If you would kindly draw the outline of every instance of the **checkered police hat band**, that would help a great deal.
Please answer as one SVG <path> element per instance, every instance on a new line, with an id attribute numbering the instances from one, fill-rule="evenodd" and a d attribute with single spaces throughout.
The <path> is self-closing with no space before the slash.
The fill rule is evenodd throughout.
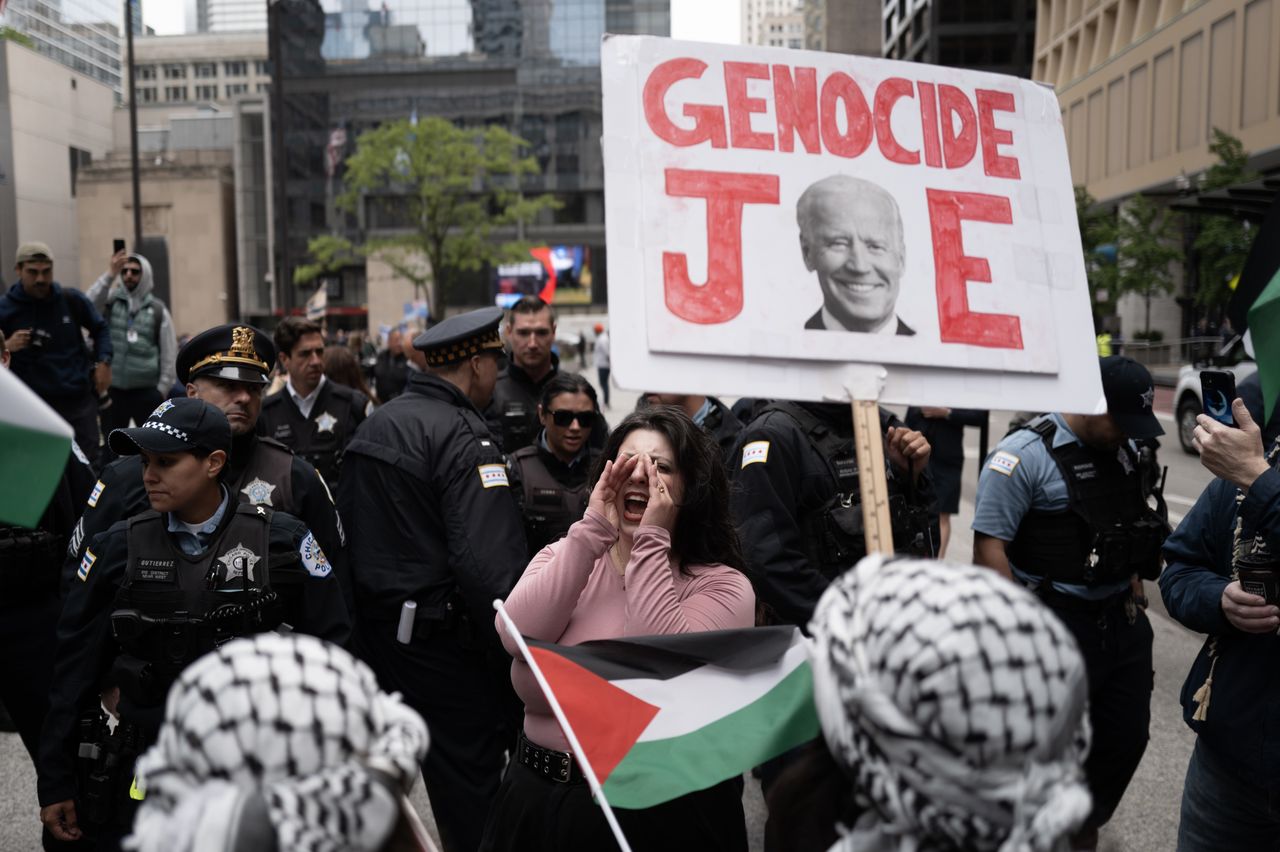
<path id="1" fill-rule="evenodd" d="M 499 332 L 495 329 L 482 335 L 472 337 L 437 348 L 426 350 L 424 354 L 429 366 L 442 366 L 461 361 L 488 349 L 500 349 L 502 345 Z"/>
<path id="2" fill-rule="evenodd" d="M 182 430 L 165 423 L 155 420 L 149 420 L 145 422 L 141 428 L 157 430 L 187 443 L 194 443 L 188 433 Z"/>

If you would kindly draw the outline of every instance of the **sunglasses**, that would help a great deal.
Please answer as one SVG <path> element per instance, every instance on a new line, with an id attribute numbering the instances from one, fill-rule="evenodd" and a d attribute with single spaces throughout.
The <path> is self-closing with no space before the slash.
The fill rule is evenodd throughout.
<path id="1" fill-rule="evenodd" d="M 550 412 L 556 426 L 561 427 L 568 427 L 575 419 L 583 429 L 589 429 L 592 427 L 596 413 L 595 411 L 586 411 L 559 410 Z"/>
<path id="2" fill-rule="evenodd" d="M 121 269 L 121 274 L 123 275 L 140 276 L 142 270 L 139 268 L 132 268 L 126 267 Z"/>

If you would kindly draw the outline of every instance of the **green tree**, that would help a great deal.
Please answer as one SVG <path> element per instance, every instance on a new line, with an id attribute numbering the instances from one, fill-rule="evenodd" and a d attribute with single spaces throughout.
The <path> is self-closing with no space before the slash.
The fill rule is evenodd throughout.
<path id="1" fill-rule="evenodd" d="M 1194 244 L 1199 254 L 1199 286 L 1195 298 L 1200 306 L 1211 311 L 1224 306 L 1231 296 L 1230 283 L 1241 271 L 1255 235 L 1249 223 L 1228 215 L 1200 215 L 1199 232 Z M 1257 178 L 1257 174 L 1247 167 L 1248 156 L 1240 140 L 1214 127 L 1209 149 L 1219 159 L 1202 174 L 1199 184 L 1202 191 L 1218 189 Z"/>
<path id="2" fill-rule="evenodd" d="M 1098 207 L 1096 201 L 1082 184 L 1074 187 L 1078 221 L 1092 305 L 1100 312 L 1111 314 L 1115 311 L 1116 267 L 1114 255 L 1106 256 L 1098 250 L 1104 246 L 1114 246 L 1116 235 L 1115 216 L 1109 211 Z M 1107 294 L 1105 302 L 1099 302 L 1098 295 L 1101 291 Z"/>
<path id="3" fill-rule="evenodd" d="M 0 26 L 0 41 L 6 40 L 11 41 L 31 49 L 35 49 L 35 43 L 30 37 L 16 29 L 6 25 Z"/>
<path id="4" fill-rule="evenodd" d="M 361 205 L 378 205 L 405 230 L 380 234 L 353 248 L 363 255 L 375 254 L 425 293 L 433 317 L 440 317 L 450 298 L 457 273 L 525 256 L 531 244 L 522 240 L 499 243 L 492 234 L 495 228 L 515 225 L 518 232 L 542 212 L 559 206 L 549 194 L 526 198 L 520 189 L 525 179 L 540 173 L 536 159 L 523 153 L 527 142 L 498 126 L 479 129 L 460 128 L 441 118 L 432 117 L 419 121 L 397 120 L 364 132 L 358 137 L 355 152 L 345 161 L 344 190 L 335 201 L 340 209 L 360 213 Z M 425 256 L 429 269 L 414 261 Z"/>
<path id="5" fill-rule="evenodd" d="M 313 263 L 300 265 L 294 269 L 293 279 L 295 284 L 306 284 L 325 274 L 339 270 L 355 261 L 358 255 L 356 248 L 349 239 L 334 235 L 324 235 L 308 240 L 308 253 L 314 259 Z"/>
<path id="6" fill-rule="evenodd" d="M 1150 336 L 1150 311 L 1152 298 L 1169 293 L 1174 289 L 1173 264 L 1183 257 L 1179 247 L 1179 232 L 1173 215 L 1165 208 L 1140 193 L 1128 200 L 1121 208 L 1116 229 L 1118 253 L 1115 275 L 1116 288 L 1120 294 L 1132 293 L 1141 297 L 1145 304 L 1144 335 Z"/>

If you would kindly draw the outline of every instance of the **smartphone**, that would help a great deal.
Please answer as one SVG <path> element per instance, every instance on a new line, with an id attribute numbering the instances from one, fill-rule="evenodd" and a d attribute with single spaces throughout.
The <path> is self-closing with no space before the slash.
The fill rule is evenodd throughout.
<path id="1" fill-rule="evenodd" d="M 124 250 L 126 246 L 126 243 L 124 239 L 117 238 L 113 240 L 113 255 L 118 253 Z"/>
<path id="2" fill-rule="evenodd" d="M 1200 372 L 1203 408 L 1204 413 L 1215 420 L 1228 426 L 1236 426 L 1232 412 L 1232 404 L 1237 395 L 1234 374 L 1228 371 L 1214 370 L 1205 370 Z"/>

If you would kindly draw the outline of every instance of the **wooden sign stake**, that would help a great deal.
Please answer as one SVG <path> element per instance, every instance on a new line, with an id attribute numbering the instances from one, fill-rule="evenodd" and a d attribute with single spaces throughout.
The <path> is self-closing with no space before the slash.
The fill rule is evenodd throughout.
<path id="1" fill-rule="evenodd" d="M 877 400 L 854 399 L 852 403 L 855 448 L 867 553 L 894 554 L 882 431 L 880 427 L 879 408 Z"/>

